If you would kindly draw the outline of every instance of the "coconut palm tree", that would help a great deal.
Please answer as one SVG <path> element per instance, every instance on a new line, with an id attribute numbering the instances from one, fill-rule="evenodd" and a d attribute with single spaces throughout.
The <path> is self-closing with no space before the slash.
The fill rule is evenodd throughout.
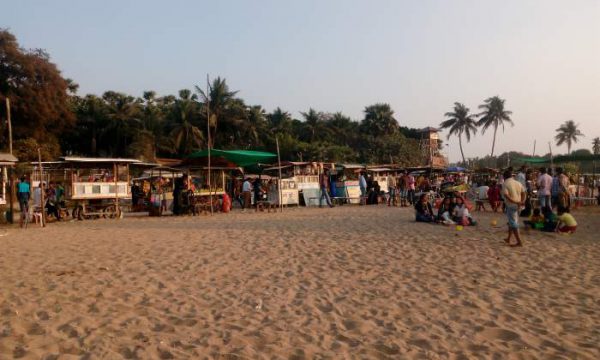
<path id="1" fill-rule="evenodd" d="M 464 134 L 468 142 L 471 140 L 471 135 L 475 135 L 477 131 L 475 115 L 469 113 L 469 108 L 459 102 L 455 102 L 453 112 L 448 112 L 444 115 L 450 119 L 444 121 L 440 124 L 440 128 L 449 130 L 447 137 L 449 139 L 451 135 L 456 135 L 459 140 L 459 145 L 463 162 L 466 163 L 462 145 L 462 135 Z"/>
<path id="2" fill-rule="evenodd" d="M 129 143 L 135 131 L 134 124 L 138 125 L 141 122 L 140 117 L 141 111 L 140 102 L 131 96 L 112 91 L 108 91 L 103 94 L 103 99 L 106 103 L 108 108 L 108 123 L 104 130 L 105 137 L 110 137 L 112 143 L 109 147 L 113 156 L 123 156 L 126 152 L 127 143 Z"/>
<path id="3" fill-rule="evenodd" d="M 310 108 L 308 112 L 301 112 L 301 114 L 304 118 L 304 122 L 303 126 L 308 134 L 308 139 L 311 143 L 318 139 L 322 139 L 328 131 L 325 121 L 325 115 L 322 113 Z"/>
<path id="4" fill-rule="evenodd" d="M 592 144 L 592 150 L 594 155 L 600 155 L 600 137 L 597 137 L 593 139 Z"/>
<path id="5" fill-rule="evenodd" d="M 571 154 L 571 148 L 573 143 L 577 143 L 579 137 L 584 136 L 578 128 L 579 124 L 575 124 L 573 120 L 569 120 L 556 129 L 557 134 L 555 138 L 557 146 L 559 146 L 566 143 L 568 148 L 568 154 Z"/>
<path id="6" fill-rule="evenodd" d="M 482 135 L 490 127 L 494 127 L 494 133 L 491 153 L 491 157 L 493 157 L 495 147 L 497 131 L 498 127 L 502 127 L 503 133 L 505 128 L 505 124 L 509 124 L 514 127 L 514 124 L 510 116 L 513 112 L 505 110 L 505 100 L 497 96 L 493 96 L 485 100 L 483 104 L 478 107 L 484 111 L 477 115 L 481 118 L 477 121 L 477 126 L 482 127 Z"/>
<path id="7" fill-rule="evenodd" d="M 268 125 L 270 131 L 274 133 L 290 133 L 292 129 L 292 118 L 289 112 L 285 111 L 278 107 L 273 111 L 273 112 L 267 115 Z"/>
<path id="8" fill-rule="evenodd" d="M 194 97 L 189 90 L 182 90 L 179 92 L 180 98 L 175 100 L 171 114 L 171 128 L 170 136 L 172 137 L 175 152 L 179 155 L 186 155 L 195 150 L 200 148 L 204 139 L 204 135 L 200 129 L 195 125 L 195 121 L 198 116 L 198 104 L 194 101 Z"/>
<path id="9" fill-rule="evenodd" d="M 195 86 L 196 91 L 201 97 L 205 105 L 208 104 L 210 113 L 209 126 L 211 130 L 210 147 L 213 147 L 217 131 L 218 125 L 220 121 L 227 121 L 227 113 L 231 108 L 238 91 L 230 91 L 225 78 L 218 77 L 208 84 L 208 93 L 198 86 Z"/>

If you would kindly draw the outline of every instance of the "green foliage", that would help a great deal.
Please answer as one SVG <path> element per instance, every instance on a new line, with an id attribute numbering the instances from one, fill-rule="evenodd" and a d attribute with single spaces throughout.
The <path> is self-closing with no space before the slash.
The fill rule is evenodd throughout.
<path id="1" fill-rule="evenodd" d="M 582 132 L 578 129 L 578 125 L 572 120 L 568 120 L 558 128 L 556 130 L 557 134 L 555 138 L 557 146 L 559 146 L 565 143 L 567 144 L 569 155 L 571 152 L 571 148 L 573 143 L 577 143 L 579 137 L 583 136 Z"/>
<path id="2" fill-rule="evenodd" d="M 22 162 L 39 161 L 38 152 L 39 147 L 42 161 L 47 161 L 56 160 L 61 154 L 60 146 L 56 138 L 49 136 L 43 142 L 39 142 L 34 138 L 25 138 L 14 141 L 13 148 L 14 155 Z"/>
<path id="3" fill-rule="evenodd" d="M 498 127 L 502 127 L 503 132 L 506 124 L 513 126 L 515 126 L 511 118 L 512 112 L 505 110 L 505 100 L 497 96 L 486 99 L 479 109 L 484 110 L 479 114 L 480 118 L 477 124 L 482 128 L 482 134 L 484 134 L 488 128 L 493 128 L 494 132 L 491 154 L 493 158 L 497 131 Z"/>
<path id="4" fill-rule="evenodd" d="M 439 125 L 443 129 L 449 129 L 448 138 L 452 135 L 456 135 L 459 140 L 459 145 L 463 161 L 466 162 L 462 145 L 462 136 L 463 134 L 469 143 L 472 134 L 473 136 L 477 131 L 475 116 L 469 113 L 469 108 L 462 104 L 455 101 L 453 112 L 448 112 L 444 115 L 450 119 L 444 121 Z"/>
<path id="5" fill-rule="evenodd" d="M 594 155 L 596 155 L 600 154 L 600 137 L 597 137 L 593 139 L 592 144 L 592 151 Z"/>
<path id="6" fill-rule="evenodd" d="M 182 157 L 207 146 L 209 137 L 212 147 L 226 149 L 260 149 L 275 152 L 277 138 L 283 160 L 379 163 L 419 164 L 418 129 L 400 127 L 389 104 L 378 103 L 365 107 L 363 120 L 356 121 L 341 113 L 324 113 L 312 108 L 302 114 L 302 120 L 294 119 L 290 113 L 278 107 L 269 113 L 259 105 L 247 105 L 229 85 L 225 78 L 217 77 L 211 81 L 207 89 L 196 85 L 194 93 L 188 89 L 180 90 L 177 95 L 158 96 L 153 90 L 145 91 L 138 97 L 115 91 L 107 91 L 101 96 L 91 95 L 79 96 L 75 94 L 77 87 L 71 80 L 63 79 L 55 65 L 48 61 L 49 57 L 42 50 L 26 51 L 19 48 L 14 37 L 6 31 L 0 31 L 0 97 L 9 94 L 13 100 L 13 115 L 15 131 L 15 153 L 23 161 L 37 160 L 37 148 L 41 147 L 43 160 L 52 160 L 66 154 L 97 156 L 132 157 L 152 161 L 159 157 Z"/>
<path id="7" fill-rule="evenodd" d="M 0 101 L 4 110 L 5 97 L 10 97 L 14 139 L 32 138 L 40 142 L 44 142 L 48 135 L 57 136 L 73 126 L 75 118 L 69 103 L 69 91 L 76 89 L 76 85 L 70 80 L 64 79 L 55 64 L 51 63 L 48 54 L 41 49 L 27 50 L 20 48 L 14 36 L 6 30 L 0 29 Z"/>

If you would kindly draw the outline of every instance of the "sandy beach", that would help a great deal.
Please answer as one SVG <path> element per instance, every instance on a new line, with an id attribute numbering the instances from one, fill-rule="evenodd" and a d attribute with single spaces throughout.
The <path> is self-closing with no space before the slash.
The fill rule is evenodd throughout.
<path id="1" fill-rule="evenodd" d="M 414 223 L 412 210 L 379 206 L 344 206 L 331 209 L 290 209 L 281 214 L 239 212 L 197 217 L 134 218 L 67 222 L 23 230 L 12 228 L 0 229 L 2 249 L 0 256 L 0 358 L 51 359 L 118 358 L 283 359 L 407 358 L 456 359 L 486 358 L 499 359 L 596 359 L 600 357 L 600 225 L 598 210 L 573 212 L 581 227 L 576 235 L 566 236 L 533 232 L 524 235 L 524 248 L 510 248 L 502 244 L 504 216 L 476 213 L 480 226 L 459 231 L 450 227 Z M 497 219 L 499 226 L 491 226 L 491 219 Z"/>

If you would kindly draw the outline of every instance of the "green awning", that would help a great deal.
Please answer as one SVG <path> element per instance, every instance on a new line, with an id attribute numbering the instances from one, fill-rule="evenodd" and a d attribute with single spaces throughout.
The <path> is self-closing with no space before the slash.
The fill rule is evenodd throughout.
<path id="1" fill-rule="evenodd" d="M 596 161 L 600 161 L 600 155 L 560 155 L 553 158 L 551 162 L 558 163 L 577 162 Z M 519 158 L 518 161 L 531 164 L 547 164 L 551 163 L 550 158 Z"/>
<path id="2" fill-rule="evenodd" d="M 277 155 L 269 152 L 245 150 L 225 150 L 211 149 L 210 151 L 211 163 L 220 164 L 226 163 L 228 165 L 233 165 L 239 167 L 247 167 L 256 165 L 260 163 L 271 163 Z M 184 159 L 184 163 L 193 163 L 195 164 L 208 162 L 208 150 L 202 150 L 191 154 Z"/>

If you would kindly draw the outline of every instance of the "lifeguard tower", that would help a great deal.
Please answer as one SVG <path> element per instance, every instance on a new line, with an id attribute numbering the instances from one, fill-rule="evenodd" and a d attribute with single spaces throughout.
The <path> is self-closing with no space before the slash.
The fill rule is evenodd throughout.
<path id="1" fill-rule="evenodd" d="M 432 168 L 443 168 L 447 166 L 448 162 L 446 158 L 440 153 L 440 148 L 439 129 L 431 127 L 426 127 L 420 131 L 421 133 L 420 147 L 422 160 L 424 164 Z"/>

